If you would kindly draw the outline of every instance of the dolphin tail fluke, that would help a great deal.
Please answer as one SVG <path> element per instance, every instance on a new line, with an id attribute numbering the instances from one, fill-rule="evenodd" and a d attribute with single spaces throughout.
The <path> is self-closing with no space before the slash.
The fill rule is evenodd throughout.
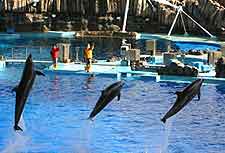
<path id="1" fill-rule="evenodd" d="M 35 71 L 37 75 L 41 75 L 44 76 L 46 75 L 42 72 L 37 70 Z"/>
<path id="2" fill-rule="evenodd" d="M 160 120 L 164 123 L 166 123 L 166 120 L 167 119 L 163 118 Z"/>
<path id="3" fill-rule="evenodd" d="M 118 96 L 117 100 L 120 101 L 121 93 L 119 93 Z"/>
<path id="4" fill-rule="evenodd" d="M 17 130 L 23 131 L 22 128 L 21 128 L 17 125 L 15 125 L 14 128 L 15 131 L 19 131 Z"/>

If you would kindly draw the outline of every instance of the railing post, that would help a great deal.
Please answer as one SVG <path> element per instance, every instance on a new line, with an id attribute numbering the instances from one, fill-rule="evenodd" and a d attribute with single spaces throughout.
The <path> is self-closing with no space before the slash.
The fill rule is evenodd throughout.
<path id="1" fill-rule="evenodd" d="M 76 54 L 75 57 L 77 63 L 79 60 L 79 47 L 76 47 L 75 51 L 76 49 Z"/>
<path id="2" fill-rule="evenodd" d="M 41 60 L 41 56 L 42 48 L 40 45 L 39 52 L 40 56 L 39 54 L 39 60 Z"/>
<path id="3" fill-rule="evenodd" d="M 14 52 L 13 48 L 11 48 L 11 52 L 12 58 L 13 60 L 13 52 Z"/>
<path id="4" fill-rule="evenodd" d="M 26 57 L 24 58 L 27 58 L 27 47 L 25 48 L 26 54 L 25 55 Z"/>

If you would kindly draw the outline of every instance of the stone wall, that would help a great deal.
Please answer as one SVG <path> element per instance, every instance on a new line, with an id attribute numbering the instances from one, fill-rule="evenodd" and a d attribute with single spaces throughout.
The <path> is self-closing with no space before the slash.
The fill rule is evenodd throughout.
<path id="1" fill-rule="evenodd" d="M 125 9 L 126 0 L 40 0 L 36 3 L 31 0 L 2 0 L 2 4 L 0 6 L 2 11 L 18 13 L 34 13 L 32 12 L 41 13 L 50 13 L 68 15 L 69 17 L 73 17 L 82 16 L 86 18 L 102 16 L 106 16 L 107 13 L 112 13 L 112 17 L 118 17 L 123 18 L 124 9 Z M 128 30 L 136 31 L 157 32 L 168 31 L 173 21 L 177 11 L 170 7 L 153 1 L 154 8 L 145 0 L 130 0 L 130 5 L 128 21 Z M 206 28 L 215 33 L 221 33 L 223 28 L 225 28 L 225 1 L 223 0 L 170 0 L 172 4 L 183 5 L 184 10 Z M 197 32 L 201 31 L 196 26 L 192 21 L 183 15 L 185 23 L 187 27 L 188 31 Z M 176 30 L 182 30 L 180 17 L 176 26 Z M 118 22 L 121 27 L 122 21 Z"/>
<path id="2" fill-rule="evenodd" d="M 224 6 L 225 6 L 225 1 L 223 0 L 217 0 L 218 3 Z"/>

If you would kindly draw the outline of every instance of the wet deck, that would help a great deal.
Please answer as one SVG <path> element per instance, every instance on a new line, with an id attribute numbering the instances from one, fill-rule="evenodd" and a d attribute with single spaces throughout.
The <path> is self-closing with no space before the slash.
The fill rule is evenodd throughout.
<path id="1" fill-rule="evenodd" d="M 59 63 L 57 66 L 57 68 L 53 68 L 52 64 L 49 68 L 47 68 L 43 71 L 49 72 L 60 73 L 69 74 L 67 73 L 74 74 L 85 74 L 89 75 L 89 74 L 93 73 L 97 75 L 103 74 L 106 75 L 113 75 L 117 76 L 124 75 L 128 77 L 131 76 L 155 76 L 158 74 L 153 72 L 137 71 L 132 71 L 130 67 L 131 66 L 121 66 L 116 62 L 102 62 L 102 61 L 92 65 L 91 72 L 89 72 L 89 73 L 84 70 L 85 68 L 85 64 L 83 63 Z"/>
<path id="2" fill-rule="evenodd" d="M 81 74 L 88 75 L 92 74 L 99 75 L 110 75 L 116 77 L 118 78 L 116 79 L 121 79 L 121 76 L 126 77 L 147 77 L 155 79 L 158 82 L 182 82 L 182 83 L 186 82 L 190 82 L 198 78 L 200 78 L 205 79 L 205 83 L 216 84 L 225 83 L 225 78 L 215 78 L 215 73 L 216 72 L 212 71 L 208 73 L 200 73 L 198 77 L 177 76 L 165 75 L 159 75 L 155 72 L 143 71 L 132 71 L 130 67 L 128 66 L 120 66 L 116 61 L 115 63 L 111 62 L 104 62 L 102 61 L 100 62 L 92 65 L 91 73 L 90 71 L 89 73 L 84 70 L 85 64 L 83 63 L 66 63 L 68 64 L 63 63 L 59 63 L 56 69 L 54 69 L 52 65 L 44 70 L 47 73 L 51 73 L 72 74 Z"/>

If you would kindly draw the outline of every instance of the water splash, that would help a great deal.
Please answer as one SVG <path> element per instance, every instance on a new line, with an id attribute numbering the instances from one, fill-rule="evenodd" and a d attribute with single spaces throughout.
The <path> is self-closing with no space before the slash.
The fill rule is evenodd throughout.
<path id="1" fill-rule="evenodd" d="M 89 144 L 90 146 L 91 134 L 91 129 L 94 123 L 92 122 L 94 121 L 89 120 L 85 120 L 83 124 L 80 129 L 79 134 L 80 134 L 79 136 L 79 140 L 80 140 L 74 147 L 74 152 L 84 153 L 88 153 L 92 151 L 90 151 L 90 147 Z"/>
<path id="2" fill-rule="evenodd" d="M 169 136 L 171 132 L 172 126 L 172 120 L 174 119 L 169 119 L 171 120 L 167 120 L 167 122 L 165 124 L 165 133 L 163 138 L 163 142 L 161 148 L 160 153 L 167 153 L 168 151 L 169 140 Z"/>
<path id="3" fill-rule="evenodd" d="M 25 133 L 24 135 L 26 128 L 25 123 L 22 115 L 20 121 L 19 126 L 24 130 L 23 132 L 19 131 L 14 131 L 14 130 L 13 128 L 12 135 L 12 136 L 7 145 L 5 149 L 1 151 L 3 152 L 1 153 L 8 153 L 27 152 L 27 145 L 30 139 Z"/>
<path id="4" fill-rule="evenodd" d="M 25 122 L 23 118 L 23 114 L 22 114 L 20 119 L 19 126 L 23 129 L 24 133 L 26 131 L 26 127 Z"/>
<path id="5" fill-rule="evenodd" d="M 28 152 L 26 151 L 27 147 L 27 143 L 28 143 L 30 138 L 28 136 L 24 135 L 20 132 L 15 132 L 12 138 L 9 142 L 6 147 L 2 152 L 3 153 L 9 153 L 24 152 Z"/>

